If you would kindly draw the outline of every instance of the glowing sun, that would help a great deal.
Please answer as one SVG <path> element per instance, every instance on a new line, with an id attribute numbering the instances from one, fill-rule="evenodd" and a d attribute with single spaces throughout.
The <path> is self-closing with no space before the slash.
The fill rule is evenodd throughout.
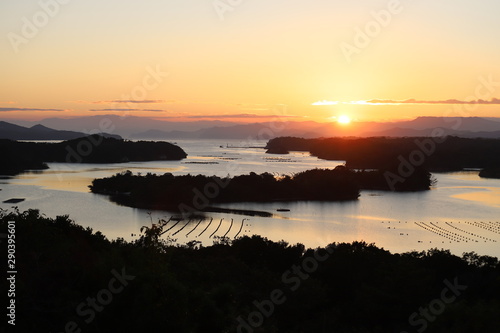
<path id="1" fill-rule="evenodd" d="M 344 124 L 349 124 L 351 121 L 350 117 L 345 115 L 340 115 L 342 116 L 339 116 L 337 121 L 339 122 L 337 123 Z"/>

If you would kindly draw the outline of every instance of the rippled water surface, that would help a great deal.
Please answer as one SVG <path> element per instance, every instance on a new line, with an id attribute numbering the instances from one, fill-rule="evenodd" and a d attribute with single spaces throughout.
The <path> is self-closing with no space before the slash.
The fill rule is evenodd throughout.
<path id="1" fill-rule="evenodd" d="M 262 217 L 215 213 L 206 213 L 206 220 L 179 221 L 169 221 L 169 235 L 180 243 L 198 239 L 209 246 L 215 236 L 226 236 L 231 238 L 242 235 L 259 234 L 274 240 L 283 240 L 293 243 L 300 242 L 310 247 L 323 246 L 331 242 L 363 240 L 396 252 L 434 248 L 446 248 L 457 254 L 467 251 L 471 251 L 500 257 L 500 180 L 479 178 L 477 171 L 455 173 L 435 174 L 438 184 L 431 191 L 411 193 L 396 193 L 377 191 L 362 191 L 360 200 L 348 202 L 239 203 L 219 205 L 219 207 L 270 212 L 274 217 Z M 69 214 L 77 223 L 101 231 L 110 238 L 122 237 L 129 240 L 136 238 L 140 227 L 151 223 L 148 211 L 121 206 L 110 202 L 106 196 L 89 193 L 88 186 L 94 178 L 104 177 L 127 170 L 144 173 L 200 174 L 226 176 L 254 172 L 258 173 L 291 174 L 313 168 L 332 168 L 344 162 L 320 160 L 305 153 L 293 153 L 289 155 L 268 155 L 263 148 L 266 142 L 232 142 L 211 140 L 207 141 L 176 141 L 190 155 L 184 161 L 165 161 L 119 164 L 50 164 L 50 170 L 34 173 L 27 173 L 1 181 L 0 202 L 12 198 L 26 198 L 23 202 L 16 204 L 20 210 L 35 208 L 49 216 Z M 155 211 L 150 215 L 153 221 L 163 218 L 167 220 L 173 214 L 165 211 Z M 0 203 L 0 208 L 9 209 L 14 204 Z"/>

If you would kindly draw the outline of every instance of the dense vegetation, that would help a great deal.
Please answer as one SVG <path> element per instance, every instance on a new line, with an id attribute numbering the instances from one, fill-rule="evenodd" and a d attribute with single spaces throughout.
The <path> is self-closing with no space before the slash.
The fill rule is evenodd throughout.
<path id="1" fill-rule="evenodd" d="M 202 210 L 210 209 L 209 205 L 213 203 L 230 202 L 259 202 L 313 200 L 331 201 L 354 200 L 358 198 L 360 189 L 375 189 L 388 190 L 389 186 L 383 173 L 378 171 L 363 171 L 355 172 L 339 165 L 334 169 L 314 169 L 298 173 L 292 176 L 287 175 L 280 177 L 276 177 L 270 173 L 241 175 L 230 178 L 211 177 L 200 175 L 187 175 L 175 176 L 170 173 L 159 175 L 149 173 L 143 176 L 134 174 L 129 171 L 106 178 L 94 179 L 90 188 L 93 193 L 111 194 L 111 199 L 121 204 L 140 208 L 178 210 L 180 205 L 185 205 Z M 431 176 L 427 171 L 419 170 L 403 183 L 397 185 L 397 190 L 428 190 L 432 183 Z"/>
<path id="2" fill-rule="evenodd" d="M 151 142 L 143 141 L 135 142 L 111 138 L 106 138 L 96 135 L 84 137 L 59 143 L 46 143 L 20 142 L 8 140 L 0 140 L 0 153 L 2 157 L 2 163 L 0 163 L 0 174 L 12 175 L 27 170 L 48 168 L 44 162 L 83 163 L 117 163 L 133 161 L 178 160 L 185 158 L 186 154 L 180 147 L 166 142 Z"/>
<path id="3" fill-rule="evenodd" d="M 240 238 L 231 242 L 220 238 L 213 246 L 203 247 L 193 242 L 178 247 L 159 238 L 160 228 L 146 228 L 140 239 L 132 243 L 119 239 L 110 242 L 100 233 L 78 226 L 66 216 L 47 218 L 34 209 L 21 213 L 0 211 L 0 228 L 7 231 L 7 221 L 16 221 L 16 266 L 18 272 L 16 283 L 16 331 L 23 332 L 101 332 L 312 332 L 422 332 L 497 332 L 500 324 L 500 266 L 497 258 L 468 253 L 459 258 L 444 250 L 392 254 L 374 245 L 362 242 L 335 244 L 313 251 L 300 244 L 290 245 L 284 242 L 273 242 L 258 236 Z M 247 323 L 258 323 L 260 316 L 263 320 L 261 327 L 239 328 L 242 319 Z M 279 300 L 279 304 L 270 305 L 269 299 Z M 4 278 L 2 290 L 8 290 Z M 2 251 L 6 253 L 4 241 Z M 283 292 L 276 298 L 277 291 Z"/>
<path id="4" fill-rule="evenodd" d="M 479 176 L 485 178 L 495 178 L 500 179 L 500 168 L 487 168 L 480 171 Z"/>
<path id="5" fill-rule="evenodd" d="M 41 170 L 48 169 L 48 165 L 40 158 L 24 151 L 24 147 L 20 147 L 12 143 L 12 141 L 0 139 L 0 152 L 2 159 L 0 162 L 0 175 L 15 175 L 20 173 L 26 170 Z"/>
<path id="6" fill-rule="evenodd" d="M 370 169 L 393 169 L 402 163 L 401 159 L 412 162 L 430 171 L 454 171 L 466 168 L 483 168 L 500 167 L 500 139 L 476 139 L 453 137 L 410 138 L 386 138 L 382 137 L 368 138 L 342 138 L 308 139 L 289 137 L 283 137 L 272 139 L 267 144 L 268 153 L 275 153 L 282 154 L 291 151 L 308 151 L 314 156 L 329 160 L 344 160 L 349 168 Z"/>
<path id="7" fill-rule="evenodd" d="M 200 175 L 185 175 L 175 176 L 170 173 L 161 175 L 149 174 L 142 176 L 133 174 L 129 171 L 124 173 L 117 174 L 111 177 L 93 180 L 90 188 L 93 193 L 112 194 L 112 199 L 120 203 L 134 207 L 178 210 L 179 205 L 200 206 L 196 208 L 207 208 L 209 204 L 216 202 L 257 202 L 307 200 L 353 200 L 359 197 L 359 189 L 354 180 L 353 173 L 344 168 L 338 168 L 334 170 L 312 170 L 296 174 L 292 177 L 288 176 L 277 178 L 272 174 L 266 173 L 259 175 L 253 172 L 247 175 L 242 175 L 229 178 L 211 177 Z"/>

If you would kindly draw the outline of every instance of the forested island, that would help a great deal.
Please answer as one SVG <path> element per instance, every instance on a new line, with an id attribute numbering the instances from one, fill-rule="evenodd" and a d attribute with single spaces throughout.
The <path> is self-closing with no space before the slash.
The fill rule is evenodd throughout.
<path id="1" fill-rule="evenodd" d="M 142 141 L 134 142 L 121 139 L 109 138 L 97 135 L 92 135 L 58 143 L 23 142 L 8 140 L 0 140 L 0 152 L 2 159 L 0 166 L 0 174 L 13 175 L 28 170 L 41 170 L 47 168 L 46 162 L 79 163 L 118 163 L 136 161 L 171 160 L 181 160 L 188 155 L 179 147 L 167 142 L 160 142 Z"/>
<path id="2" fill-rule="evenodd" d="M 350 168 L 363 169 L 393 169 L 398 165 L 409 163 L 432 172 L 447 171 L 458 171 L 467 168 L 500 168 L 500 139 L 476 139 L 453 137 L 437 137 L 403 138 L 386 138 L 382 137 L 364 138 L 330 138 L 308 139 L 293 137 L 283 137 L 272 139 L 267 144 L 267 152 L 273 154 L 286 154 L 291 151 L 306 151 L 319 158 L 329 160 L 341 160 L 346 161 L 346 166 Z"/>
<path id="3" fill-rule="evenodd" d="M 470 253 L 456 256 L 445 250 L 432 249 L 428 251 L 393 254 L 375 245 L 362 242 L 334 243 L 318 249 L 306 249 L 303 245 L 274 242 L 258 236 L 242 237 L 232 241 L 226 238 L 216 239 L 213 245 L 205 247 L 194 241 L 182 246 L 159 238 L 161 228 L 146 227 L 138 240 L 130 242 L 119 239 L 109 241 L 100 233 L 77 225 L 68 216 L 48 217 L 35 210 L 7 212 L 0 210 L 0 229 L 8 230 L 8 221 L 15 221 L 16 235 L 22 236 L 16 244 L 16 267 L 18 272 L 15 284 L 16 330 L 24 332 L 190 332 L 286 332 L 290 333 L 345 332 L 385 333 L 390 332 L 496 332 L 500 324 L 500 265 L 497 258 Z M 8 279 L 3 279 L 3 290 L 9 290 Z M 6 241 L 2 248 L 6 252 Z"/>
<path id="4" fill-rule="evenodd" d="M 249 174 L 223 178 L 215 176 L 210 177 L 202 175 L 185 175 L 175 176 L 170 173 L 159 175 L 149 173 L 145 175 L 135 175 L 129 171 L 117 174 L 108 178 L 94 179 L 89 188 L 93 193 L 106 194 L 110 195 L 112 200 L 118 203 L 136 208 L 159 209 L 178 211 L 180 207 L 187 206 L 202 210 L 210 209 L 209 205 L 214 203 L 237 202 L 258 202 L 316 200 L 331 201 L 356 200 L 360 194 L 360 189 L 369 189 L 390 190 L 385 174 L 380 171 L 353 171 L 343 166 L 339 166 L 334 169 L 317 169 L 309 170 L 292 175 L 285 175 L 277 177 L 269 173 L 257 174 L 253 172 Z M 397 185 L 397 190 L 401 191 L 420 190 L 428 190 L 433 183 L 430 173 L 422 169 L 418 169 L 404 182 Z"/>
<path id="5" fill-rule="evenodd" d="M 500 168 L 488 168 L 484 169 L 479 172 L 479 176 L 485 178 L 493 178 L 500 179 Z"/>

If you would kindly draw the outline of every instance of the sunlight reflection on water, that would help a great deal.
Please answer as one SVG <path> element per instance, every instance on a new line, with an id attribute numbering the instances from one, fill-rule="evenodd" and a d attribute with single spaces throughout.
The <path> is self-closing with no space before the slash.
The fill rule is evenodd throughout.
<path id="1" fill-rule="evenodd" d="M 362 191 L 359 200 L 347 202 L 234 203 L 218 205 L 219 207 L 270 212 L 274 214 L 273 218 L 216 213 L 206 213 L 206 220 L 181 221 L 167 234 L 174 235 L 181 244 L 196 239 L 209 246 L 214 239 L 209 236 L 227 236 L 260 234 L 273 240 L 285 240 L 291 243 L 302 243 L 309 247 L 324 246 L 332 242 L 348 242 L 363 240 L 395 252 L 435 248 L 446 248 L 459 255 L 466 250 L 500 257 L 500 234 L 469 222 L 500 223 L 500 180 L 479 178 L 476 171 L 458 173 L 436 174 L 438 184 L 433 190 L 422 192 L 400 193 L 373 191 Z M 21 210 L 36 208 L 49 216 L 68 214 L 79 224 L 101 231 L 110 238 L 122 237 L 128 240 L 136 239 L 141 226 L 150 224 L 148 211 L 120 206 L 109 201 L 107 196 L 90 194 L 88 186 L 94 178 L 105 177 L 128 170 L 145 174 L 149 172 L 160 174 L 170 172 L 174 174 L 235 175 L 253 171 L 257 173 L 291 174 L 316 167 L 331 168 L 343 163 L 338 161 L 323 161 L 304 153 L 293 153 L 289 155 L 266 155 L 263 149 L 240 149 L 220 148 L 222 141 L 178 142 L 189 153 L 188 159 L 181 161 L 162 161 L 120 164 L 49 164 L 51 169 L 35 173 L 26 173 L 3 181 L 0 187 L 0 202 L 12 198 L 27 198 L 16 206 Z M 497 241 L 468 241 L 456 242 L 421 227 L 415 222 L 434 223 L 434 231 L 442 229 L 451 232 L 454 227 Z M 160 218 L 168 219 L 173 213 L 155 210 L 152 215 L 154 221 Z M 1 208 L 10 208 L 12 204 L 0 203 Z"/>

